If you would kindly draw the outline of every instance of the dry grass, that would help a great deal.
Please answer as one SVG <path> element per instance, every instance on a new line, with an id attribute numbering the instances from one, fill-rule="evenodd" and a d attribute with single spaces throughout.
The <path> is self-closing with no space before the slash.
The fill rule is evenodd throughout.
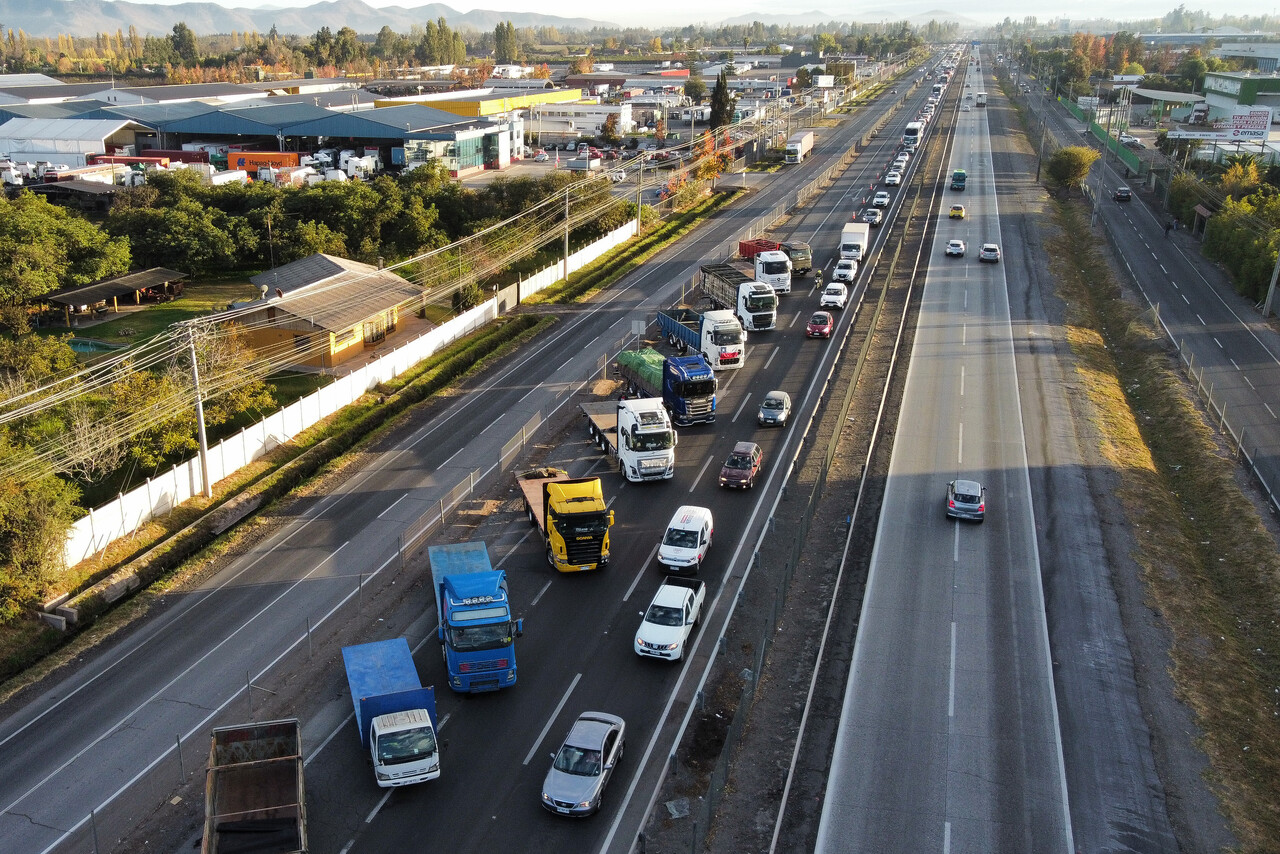
<path id="1" fill-rule="evenodd" d="M 1094 412 L 1103 454 L 1121 477 L 1120 498 L 1138 546 L 1134 558 L 1142 568 L 1149 605 L 1161 614 L 1172 632 L 1173 678 L 1182 699 L 1194 710 L 1202 730 L 1201 745 L 1210 759 L 1213 784 L 1245 852 L 1277 851 L 1280 829 L 1280 556 L 1256 509 L 1237 482 L 1238 464 L 1207 424 L 1163 342 L 1133 303 L 1123 300 L 1111 270 L 1101 256 L 1071 236 L 1088 232 L 1086 213 L 1075 203 L 1058 206 L 1059 236 L 1048 245 L 1050 256 L 1063 260 L 1057 265 L 1060 293 L 1068 306 L 1068 333 Z"/>

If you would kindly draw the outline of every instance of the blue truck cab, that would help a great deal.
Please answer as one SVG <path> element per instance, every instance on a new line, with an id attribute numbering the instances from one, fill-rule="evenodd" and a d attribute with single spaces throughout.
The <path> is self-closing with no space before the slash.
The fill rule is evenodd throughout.
<path id="1" fill-rule="evenodd" d="M 523 620 L 512 620 L 505 573 L 492 568 L 485 545 L 482 541 L 429 547 L 428 551 L 437 606 L 438 632 L 451 689 L 460 693 L 492 692 L 516 684 L 517 672 L 514 641 L 522 634 Z"/>
<path id="2" fill-rule="evenodd" d="M 399 787 L 440 777 L 440 751 L 436 735 L 437 718 L 433 687 L 422 687 L 407 641 L 403 637 L 342 648 L 342 653 L 361 741 L 374 767 L 376 781 L 380 787 Z"/>
<path id="3" fill-rule="evenodd" d="M 701 422 L 712 423 L 716 420 L 716 402 L 717 380 L 710 366 L 702 355 L 666 357 L 664 365 L 662 397 L 669 404 L 676 425 L 683 425 Z"/>

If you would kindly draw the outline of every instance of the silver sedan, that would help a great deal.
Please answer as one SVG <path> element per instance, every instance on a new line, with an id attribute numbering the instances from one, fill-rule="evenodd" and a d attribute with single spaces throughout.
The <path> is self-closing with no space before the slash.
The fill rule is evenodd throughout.
<path id="1" fill-rule="evenodd" d="M 541 798 L 543 807 L 556 814 L 581 817 L 593 814 L 600 808 L 603 792 L 617 763 L 622 757 L 625 744 L 625 723 L 622 718 L 608 713 L 588 711 L 579 716 L 559 750 L 552 755 L 554 763 L 544 779 Z"/>

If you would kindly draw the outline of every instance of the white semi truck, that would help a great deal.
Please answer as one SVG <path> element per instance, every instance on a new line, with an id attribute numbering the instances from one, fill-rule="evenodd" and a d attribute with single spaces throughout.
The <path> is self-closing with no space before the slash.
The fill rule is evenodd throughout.
<path id="1" fill-rule="evenodd" d="M 583 403 L 580 408 L 589 421 L 589 433 L 594 443 L 618 463 L 619 470 L 631 482 L 671 479 L 674 475 L 677 436 L 661 398 L 637 398 L 622 400 Z"/>

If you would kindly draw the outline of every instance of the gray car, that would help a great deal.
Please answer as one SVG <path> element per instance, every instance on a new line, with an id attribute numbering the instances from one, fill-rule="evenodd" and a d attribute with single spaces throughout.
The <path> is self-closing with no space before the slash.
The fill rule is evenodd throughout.
<path id="1" fill-rule="evenodd" d="M 617 763 L 622 757 L 625 745 L 625 723 L 622 718 L 608 713 L 588 711 L 579 716 L 559 750 L 552 755 L 554 763 L 544 779 L 541 798 L 542 806 L 555 814 L 582 817 L 593 814 L 600 808 L 603 792 Z"/>
<path id="2" fill-rule="evenodd" d="M 757 420 L 760 426 L 785 426 L 789 418 L 791 407 L 791 400 L 787 393 L 780 391 L 771 391 L 766 394 L 759 408 Z"/>
<path id="3" fill-rule="evenodd" d="M 985 512 L 985 487 L 975 481 L 957 479 L 947 484 L 947 493 L 946 516 L 950 518 L 973 520 L 980 523 L 984 520 Z"/>

